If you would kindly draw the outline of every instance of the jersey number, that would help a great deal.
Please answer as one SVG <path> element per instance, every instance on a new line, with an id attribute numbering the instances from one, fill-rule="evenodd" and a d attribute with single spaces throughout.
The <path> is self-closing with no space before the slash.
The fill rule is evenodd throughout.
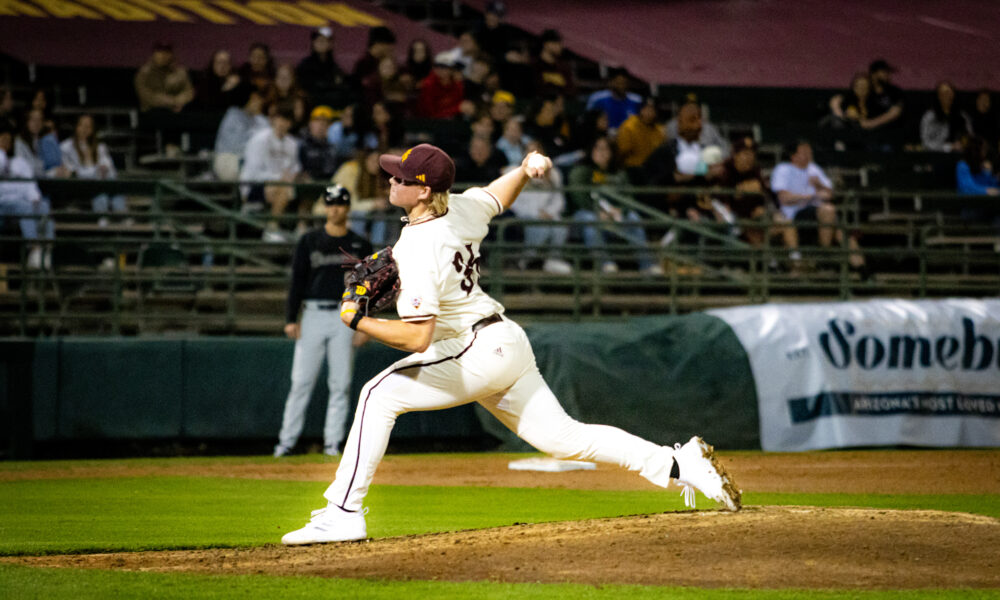
<path id="1" fill-rule="evenodd" d="M 472 244 L 466 244 L 465 248 L 469 255 L 467 259 L 462 256 L 461 252 L 456 251 L 452 263 L 457 273 L 464 277 L 459 287 L 468 295 L 476 285 L 479 277 L 481 256 L 474 253 Z"/>

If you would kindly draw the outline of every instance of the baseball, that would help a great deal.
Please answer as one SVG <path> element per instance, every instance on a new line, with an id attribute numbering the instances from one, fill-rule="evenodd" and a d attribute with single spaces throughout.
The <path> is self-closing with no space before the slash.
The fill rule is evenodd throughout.
<path id="1" fill-rule="evenodd" d="M 544 171 L 548 166 L 548 162 L 546 158 L 542 155 L 538 154 L 533 154 L 528 160 L 527 166 L 530 168 L 536 169 L 540 171 Z"/>

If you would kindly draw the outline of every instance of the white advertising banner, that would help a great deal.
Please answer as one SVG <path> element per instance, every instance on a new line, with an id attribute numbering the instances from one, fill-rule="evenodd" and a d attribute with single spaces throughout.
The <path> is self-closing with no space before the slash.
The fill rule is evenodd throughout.
<path id="1" fill-rule="evenodd" d="M 938 301 L 881 300 L 815 304 L 771 304 L 708 311 L 730 325 L 748 354 L 758 396 L 762 449 L 769 451 L 795 451 L 841 447 L 901 445 L 941 447 L 956 446 L 1000 446 L 1000 300 L 951 299 Z"/>

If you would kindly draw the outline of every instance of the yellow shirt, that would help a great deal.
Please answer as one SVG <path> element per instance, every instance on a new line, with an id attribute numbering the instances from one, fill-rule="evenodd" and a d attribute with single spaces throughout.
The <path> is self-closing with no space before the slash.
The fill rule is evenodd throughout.
<path id="1" fill-rule="evenodd" d="M 632 167 L 641 166 L 652 152 L 664 142 L 665 134 L 662 125 L 647 125 L 642 122 L 637 115 L 632 115 L 625 120 L 619 128 L 617 136 L 617 145 L 620 163 L 625 167 Z"/>

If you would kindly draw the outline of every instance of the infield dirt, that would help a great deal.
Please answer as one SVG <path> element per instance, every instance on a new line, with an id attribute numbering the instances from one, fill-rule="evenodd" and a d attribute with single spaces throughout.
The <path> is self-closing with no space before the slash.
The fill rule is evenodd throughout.
<path id="1" fill-rule="evenodd" d="M 296 548 L 275 545 L 251 548 L 4 558 L 27 565 L 152 571 L 468 581 L 611 583 L 713 587 L 902 589 L 915 588 L 1000 588 L 1000 520 L 962 513 L 841 508 L 750 506 L 738 513 L 703 510 L 584 521 L 532 524 Z M 798 455 L 723 455 L 725 464 L 745 490 L 766 492 L 929 493 L 928 484 L 943 493 L 1000 494 L 1000 451 L 910 452 L 839 452 Z M 507 457 L 491 456 L 386 457 L 375 484 L 486 485 L 580 489 L 644 489 L 653 487 L 635 475 L 604 467 L 595 471 L 546 474 L 507 471 Z M 195 474 L 215 476 L 328 480 L 335 464 L 277 464 L 125 466 L 45 469 L 0 472 L 0 480 L 52 477 L 92 477 Z"/>

